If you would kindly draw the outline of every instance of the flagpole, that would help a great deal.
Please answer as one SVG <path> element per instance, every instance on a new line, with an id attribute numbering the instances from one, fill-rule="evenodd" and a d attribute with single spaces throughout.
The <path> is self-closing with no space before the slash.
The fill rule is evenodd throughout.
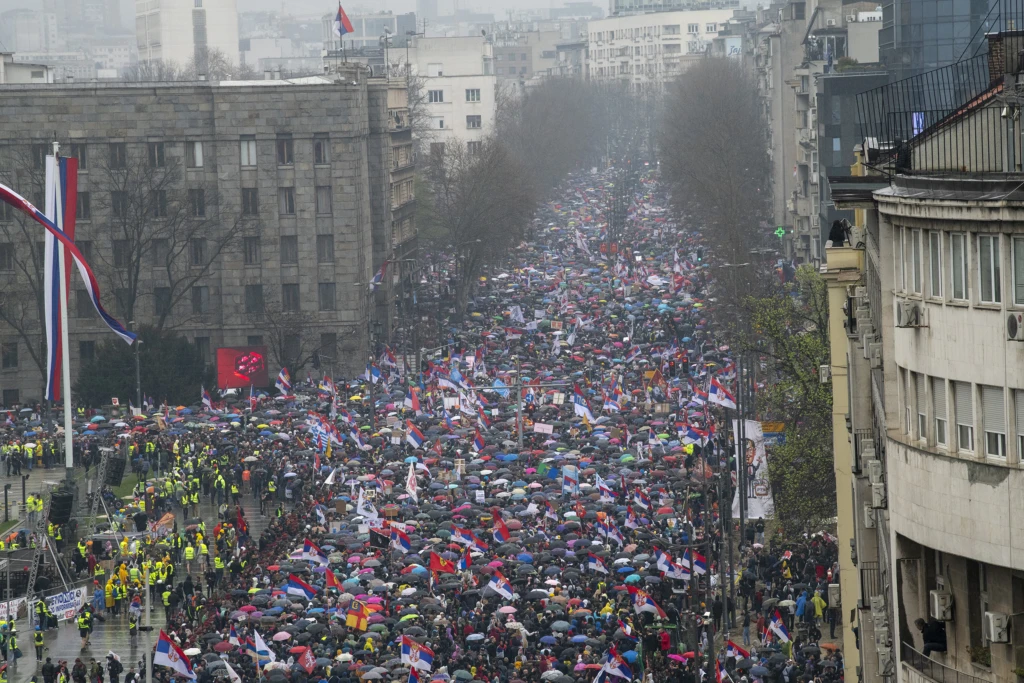
<path id="1" fill-rule="evenodd" d="M 54 240 L 54 247 L 59 249 L 59 293 L 61 332 L 62 376 L 64 419 L 64 438 L 66 477 L 70 483 L 73 479 L 73 451 L 72 428 L 71 389 L 68 333 L 67 296 L 66 248 L 59 240 Z M 55 225 L 64 232 L 64 212 L 59 160 L 60 142 L 53 141 L 55 196 Z"/>

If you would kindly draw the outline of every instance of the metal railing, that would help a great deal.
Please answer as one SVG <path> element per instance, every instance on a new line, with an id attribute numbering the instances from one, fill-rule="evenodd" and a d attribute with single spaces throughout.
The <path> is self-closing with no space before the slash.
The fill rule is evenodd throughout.
<path id="1" fill-rule="evenodd" d="M 932 659 L 915 649 L 909 643 L 901 642 L 900 658 L 902 662 L 916 670 L 926 677 L 937 683 L 990 683 L 984 679 L 970 674 L 961 672 Z"/>
<path id="2" fill-rule="evenodd" d="M 862 561 L 859 565 L 862 598 L 867 605 L 871 598 L 882 594 L 882 586 L 880 570 L 878 561 Z"/>

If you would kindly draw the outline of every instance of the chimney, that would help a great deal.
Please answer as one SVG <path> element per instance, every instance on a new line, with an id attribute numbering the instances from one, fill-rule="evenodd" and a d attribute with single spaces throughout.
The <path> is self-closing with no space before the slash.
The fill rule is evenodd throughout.
<path id="1" fill-rule="evenodd" d="M 1000 33 L 989 33 L 986 37 L 989 47 L 988 59 L 989 75 L 990 80 L 994 81 L 997 79 L 1002 80 L 1002 76 L 1007 72 L 1007 65 L 1005 51 L 1004 36 Z"/>

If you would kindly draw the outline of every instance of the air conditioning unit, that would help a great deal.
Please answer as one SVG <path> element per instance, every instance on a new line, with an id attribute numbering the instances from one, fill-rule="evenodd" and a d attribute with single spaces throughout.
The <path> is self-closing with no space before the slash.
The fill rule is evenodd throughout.
<path id="1" fill-rule="evenodd" d="M 949 592 L 942 590 L 929 590 L 929 616 L 940 621 L 952 621 L 953 601 L 952 595 Z"/>
<path id="2" fill-rule="evenodd" d="M 817 136 L 817 129 L 815 128 L 811 128 L 810 131 L 810 135 L 809 133 L 810 140 L 816 140 Z"/>
<path id="3" fill-rule="evenodd" d="M 884 470 L 881 461 L 877 459 L 873 459 L 867 462 L 867 469 L 870 482 L 873 486 L 877 484 L 883 484 Z"/>
<path id="4" fill-rule="evenodd" d="M 886 489 L 885 484 L 871 484 L 871 507 L 875 509 L 884 509 L 887 505 Z"/>
<path id="5" fill-rule="evenodd" d="M 841 592 L 839 584 L 828 584 L 828 602 L 830 607 L 837 607 L 841 605 Z"/>
<path id="6" fill-rule="evenodd" d="M 893 659 L 891 647 L 877 647 L 878 667 L 878 674 L 885 677 L 891 676 L 893 672 Z"/>
<path id="7" fill-rule="evenodd" d="M 860 456 L 862 461 L 866 462 L 877 458 L 873 443 L 868 443 L 862 447 Z"/>
<path id="8" fill-rule="evenodd" d="M 1024 341 L 1024 314 L 1020 313 L 1012 313 L 1008 316 L 1006 330 L 1008 340 L 1017 341 Z"/>
<path id="9" fill-rule="evenodd" d="M 883 365 L 880 344 L 875 343 L 871 344 L 870 367 L 873 369 L 881 369 Z"/>
<path id="10" fill-rule="evenodd" d="M 876 647 L 887 647 L 889 644 L 889 627 L 883 627 L 875 630 L 874 636 Z"/>
<path id="11" fill-rule="evenodd" d="M 856 15 L 846 15 L 846 21 L 851 23 L 856 21 L 857 20 Z"/>
<path id="12" fill-rule="evenodd" d="M 872 529 L 876 528 L 876 523 L 875 510 L 865 503 L 863 507 L 864 517 L 864 527 L 867 529 Z"/>
<path id="13" fill-rule="evenodd" d="M 810 184 L 818 184 L 818 174 L 812 172 L 809 176 L 809 180 Z"/>
<path id="14" fill-rule="evenodd" d="M 862 286 L 856 286 L 854 292 L 855 290 L 854 297 L 861 299 L 866 299 L 867 296 L 866 287 Z"/>
<path id="15" fill-rule="evenodd" d="M 818 381 L 824 384 L 828 384 L 829 380 L 832 379 L 832 366 L 827 364 L 818 365 Z"/>
<path id="16" fill-rule="evenodd" d="M 836 25 L 836 20 L 834 19 L 827 19 L 826 22 L 826 26 L 827 26 L 831 27 Z"/>
<path id="17" fill-rule="evenodd" d="M 901 328 L 920 327 L 924 325 L 924 310 L 923 305 L 919 302 L 902 299 L 897 299 L 895 315 L 896 319 L 896 326 Z"/>
<path id="18" fill-rule="evenodd" d="M 998 643 L 1009 643 L 1008 622 L 1009 618 L 1007 614 L 998 612 L 984 612 L 982 624 L 983 628 L 983 638 L 989 642 Z"/>

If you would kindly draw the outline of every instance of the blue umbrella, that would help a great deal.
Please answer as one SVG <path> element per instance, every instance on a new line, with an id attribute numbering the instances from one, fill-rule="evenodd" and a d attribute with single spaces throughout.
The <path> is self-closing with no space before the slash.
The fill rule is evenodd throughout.
<path id="1" fill-rule="evenodd" d="M 576 643 L 583 643 L 588 640 L 588 636 L 580 634 L 582 635 L 577 635 L 572 637 L 571 642 Z"/>
<path id="2" fill-rule="evenodd" d="M 641 577 L 637 574 L 631 574 L 625 578 L 625 583 L 631 584 L 639 582 Z"/>
<path id="3" fill-rule="evenodd" d="M 405 458 L 404 462 L 408 464 L 414 463 L 418 461 L 418 459 L 414 456 L 410 456 L 406 458 Z"/>
<path id="4" fill-rule="evenodd" d="M 554 644 L 558 641 L 555 637 L 549 635 L 547 636 L 543 636 L 540 640 L 541 643 L 548 644 Z"/>
<path id="5" fill-rule="evenodd" d="M 628 662 L 633 663 L 637 658 L 637 652 L 634 650 L 628 650 L 630 651 L 623 652 L 622 655 Z"/>
<path id="6" fill-rule="evenodd" d="M 620 567 L 617 571 L 617 573 L 623 574 L 627 574 L 637 571 L 633 568 L 628 566 L 623 566 L 625 567 Z"/>
<path id="7" fill-rule="evenodd" d="M 532 563 L 534 558 L 531 554 L 527 553 L 522 553 L 517 555 L 517 559 L 522 562 L 527 563 Z"/>

